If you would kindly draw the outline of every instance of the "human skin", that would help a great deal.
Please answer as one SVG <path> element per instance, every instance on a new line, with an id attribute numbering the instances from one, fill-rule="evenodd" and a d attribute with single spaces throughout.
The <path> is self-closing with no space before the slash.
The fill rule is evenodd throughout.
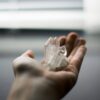
<path id="1" fill-rule="evenodd" d="M 66 45 L 66 48 L 68 52 L 68 55 L 67 55 L 69 62 L 68 66 L 64 67 L 66 68 L 60 71 L 51 71 L 43 67 L 43 65 L 45 62 L 43 59 L 41 63 L 40 63 L 35 60 L 33 52 L 30 50 L 27 51 L 13 61 L 13 66 L 15 78 L 10 92 L 8 98 L 8 100 L 59 100 L 63 98 L 74 86 L 76 84 L 81 66 L 84 56 L 86 52 L 86 46 L 85 48 L 86 41 L 82 38 L 79 37 L 77 33 L 73 32 L 72 32 L 66 36 L 62 36 L 58 37 L 58 41 L 59 40 L 61 45 Z"/>

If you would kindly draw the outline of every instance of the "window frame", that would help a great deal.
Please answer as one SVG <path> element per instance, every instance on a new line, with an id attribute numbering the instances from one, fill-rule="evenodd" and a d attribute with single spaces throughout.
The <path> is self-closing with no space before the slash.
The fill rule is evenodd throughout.
<path id="1" fill-rule="evenodd" d="M 70 9 L 72 10 L 75 9 L 73 10 L 77 9 L 82 10 L 83 8 L 83 4 L 82 0 L 61 0 L 63 1 L 57 0 L 59 1 L 56 0 L 52 1 L 54 0 L 49 1 L 41 0 L 43 1 L 38 0 L 40 1 L 23 1 L 17 2 L 19 1 L 7 2 L 0 2 L 0 11 L 5 10 L 5 11 L 10 10 L 69 10 Z"/>

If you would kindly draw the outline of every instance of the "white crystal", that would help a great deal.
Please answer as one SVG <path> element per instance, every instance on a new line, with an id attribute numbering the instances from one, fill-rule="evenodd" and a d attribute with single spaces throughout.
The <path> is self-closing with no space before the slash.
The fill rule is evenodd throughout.
<path id="1" fill-rule="evenodd" d="M 44 46 L 45 54 L 45 67 L 49 67 L 47 68 L 51 70 L 61 69 L 65 69 L 63 68 L 67 67 L 68 63 L 67 56 L 66 58 L 67 52 L 66 47 L 64 46 L 60 46 L 60 43 L 55 36 L 55 38 L 50 37 L 47 41 Z"/>

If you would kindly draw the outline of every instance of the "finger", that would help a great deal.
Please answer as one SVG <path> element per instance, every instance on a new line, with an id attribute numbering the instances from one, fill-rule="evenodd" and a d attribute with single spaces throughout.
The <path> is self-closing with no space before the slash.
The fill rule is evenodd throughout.
<path id="1" fill-rule="evenodd" d="M 74 32 L 71 32 L 71 34 L 70 32 L 66 38 L 66 44 L 67 52 L 67 56 L 69 56 L 73 48 L 78 37 L 78 34 Z"/>
<path id="2" fill-rule="evenodd" d="M 86 48 L 83 44 L 83 46 L 80 46 L 71 60 L 69 65 L 68 68 L 69 70 L 74 72 L 77 73 L 79 72 L 82 62 L 86 52 Z M 67 69 L 67 68 L 66 67 L 66 69 Z"/>
<path id="3" fill-rule="evenodd" d="M 58 37 L 58 39 L 59 43 L 60 41 L 60 46 L 65 45 L 66 41 L 66 36 L 62 36 Z"/>
<path id="4" fill-rule="evenodd" d="M 28 50 L 21 55 L 23 56 L 27 56 L 33 58 L 34 58 L 34 55 L 32 50 Z"/>
<path id="5" fill-rule="evenodd" d="M 85 45 L 86 43 L 85 39 L 81 38 L 78 38 L 74 46 L 74 48 L 71 53 L 69 57 L 68 58 L 69 62 L 71 60 L 77 50 L 81 45 Z"/>
<path id="6" fill-rule="evenodd" d="M 86 43 L 85 39 L 81 38 L 83 37 L 78 37 L 76 42 L 74 46 L 74 47 L 78 46 L 83 45 Z"/>

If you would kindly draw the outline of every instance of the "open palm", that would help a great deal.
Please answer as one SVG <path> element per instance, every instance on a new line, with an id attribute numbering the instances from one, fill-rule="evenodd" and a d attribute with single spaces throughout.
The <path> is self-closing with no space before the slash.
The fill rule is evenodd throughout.
<path id="1" fill-rule="evenodd" d="M 49 94 L 52 94 L 50 97 L 52 97 L 54 92 L 54 94 L 57 94 L 57 98 L 60 99 L 66 95 L 72 88 L 75 84 L 77 80 L 81 65 L 86 51 L 85 42 L 85 40 L 84 39 L 79 37 L 77 33 L 72 32 L 66 36 L 61 36 L 57 39 L 60 41 L 60 45 L 66 45 L 66 48 L 68 53 L 67 55 L 69 62 L 68 66 L 64 67 L 66 68 L 60 71 L 51 71 L 44 68 L 42 68 L 42 64 L 46 62 L 39 63 L 35 60 L 34 55 L 31 50 L 26 51 L 26 52 L 16 59 L 14 60 L 13 65 L 15 76 L 15 82 L 12 89 L 11 88 L 10 96 L 9 100 L 14 100 L 13 94 L 17 94 L 18 91 L 20 90 L 20 91 L 24 91 L 23 93 L 24 94 L 22 98 L 27 98 L 24 96 L 30 97 L 33 99 L 28 99 L 29 100 L 47 100 L 45 99 L 40 98 L 42 97 L 38 97 L 38 99 L 34 99 L 37 96 L 31 95 L 31 97 L 30 94 L 32 94 L 33 94 L 35 93 L 33 92 L 37 90 L 33 88 L 37 88 L 40 87 L 41 93 L 38 89 L 38 95 L 42 93 L 46 93 L 46 91 L 49 91 Z M 29 95 L 27 93 L 27 96 L 25 90 L 26 91 L 29 91 Z M 37 81 L 38 79 L 39 83 L 37 85 Z M 32 87 L 30 90 L 28 87 Z M 52 98 L 48 98 L 48 100 L 51 99 Z M 56 100 L 57 99 L 52 99 L 52 100 Z M 27 99 L 24 99 L 22 100 L 27 100 Z M 24 78 L 20 78 L 23 77 L 24 75 Z M 26 83 L 27 85 L 27 87 L 26 88 Z M 24 79 L 23 80 L 23 81 L 20 80 Z M 20 87 L 21 87 L 22 88 L 17 88 Z M 17 89 L 20 89 L 18 90 L 17 92 Z M 18 96 L 19 95 L 15 96 L 18 97 Z M 20 83 L 20 86 L 19 85 Z"/>
<path id="2" fill-rule="evenodd" d="M 69 61 L 69 65 L 67 66 L 66 67 L 64 70 L 55 72 L 49 71 L 46 72 L 46 77 L 50 79 L 51 80 L 56 82 L 57 88 L 59 92 L 59 95 L 61 98 L 70 91 L 75 84 L 77 80 L 79 71 L 80 71 L 80 69 L 83 59 L 84 56 L 86 51 L 85 43 L 86 43 L 84 39 L 79 37 L 76 33 L 73 32 L 71 33 L 66 36 L 62 36 L 58 38 L 61 44 L 62 45 L 66 45 L 66 47 L 68 54 L 67 56 Z"/>

